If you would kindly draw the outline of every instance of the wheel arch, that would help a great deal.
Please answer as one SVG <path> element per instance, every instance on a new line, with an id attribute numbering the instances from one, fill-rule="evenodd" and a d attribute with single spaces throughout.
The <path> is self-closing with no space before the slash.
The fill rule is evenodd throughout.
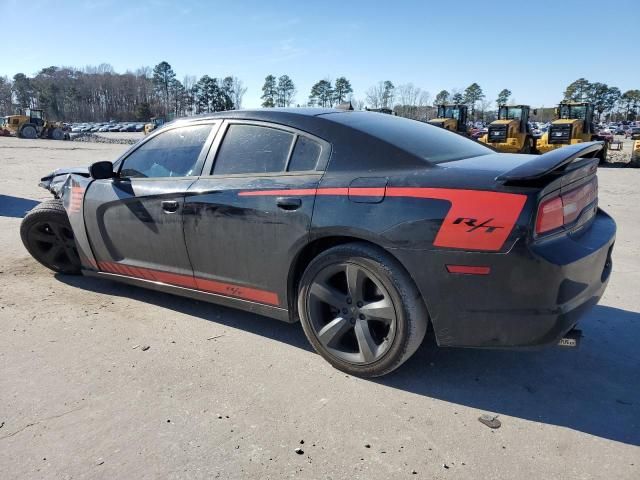
<path id="1" fill-rule="evenodd" d="M 349 243 L 360 243 L 368 245 L 382 251 L 386 254 L 393 258 L 404 271 L 414 284 L 419 292 L 421 291 L 409 271 L 398 257 L 390 250 L 370 239 L 351 235 L 336 235 L 330 234 L 315 239 L 304 245 L 294 257 L 290 265 L 287 283 L 287 298 L 289 315 L 292 322 L 299 321 L 297 309 L 297 292 L 300 280 L 305 270 L 309 264 L 316 256 L 333 247 Z M 421 292 L 421 299 L 428 314 L 428 304 Z"/>

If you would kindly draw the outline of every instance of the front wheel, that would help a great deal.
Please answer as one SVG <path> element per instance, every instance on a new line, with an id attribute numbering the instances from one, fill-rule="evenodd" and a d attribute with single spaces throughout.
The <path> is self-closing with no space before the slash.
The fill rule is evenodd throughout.
<path id="1" fill-rule="evenodd" d="M 72 229 L 66 212 L 60 200 L 50 200 L 42 203 L 30 211 L 24 218 L 21 224 L 20 231 L 22 242 L 30 254 L 40 263 L 55 272 L 69 274 L 80 274 L 80 262 Z"/>
<path id="2" fill-rule="evenodd" d="M 62 129 L 55 127 L 50 133 L 50 138 L 54 140 L 63 140 L 64 138 L 64 133 Z"/>
<path id="3" fill-rule="evenodd" d="M 20 134 L 21 137 L 27 139 L 33 139 L 37 138 L 37 132 L 36 128 L 32 125 L 26 125 L 21 129 Z"/>
<path id="4" fill-rule="evenodd" d="M 312 260 L 302 276 L 298 299 L 298 309 L 305 334 L 316 351 L 335 367 L 347 373 L 363 377 L 374 377 L 386 374 L 396 369 L 412 355 L 420 345 L 426 332 L 428 316 L 423 300 L 411 278 L 397 261 L 385 252 L 369 245 L 357 243 L 350 243 L 328 249 Z"/>

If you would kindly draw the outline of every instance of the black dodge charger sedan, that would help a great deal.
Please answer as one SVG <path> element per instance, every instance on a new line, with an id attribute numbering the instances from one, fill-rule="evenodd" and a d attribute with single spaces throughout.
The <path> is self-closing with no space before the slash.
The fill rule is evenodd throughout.
<path id="1" fill-rule="evenodd" d="M 231 111 L 172 122 L 133 146 L 115 162 L 97 162 L 87 169 L 57 170 L 41 182 L 56 198 L 38 206 L 24 218 L 21 228 L 23 243 L 36 260 L 57 272 L 95 276 L 247 310 L 289 322 L 300 320 L 311 345 L 332 365 L 350 374 L 376 377 L 393 371 L 416 351 L 431 323 L 438 345 L 470 347 L 531 347 L 556 344 L 574 327 L 582 314 L 600 299 L 609 278 L 616 223 L 598 207 L 597 157 L 601 142 L 580 143 L 539 156 L 498 153 L 465 137 L 424 123 L 378 113 L 319 109 L 267 109 L 254 111 Z"/>

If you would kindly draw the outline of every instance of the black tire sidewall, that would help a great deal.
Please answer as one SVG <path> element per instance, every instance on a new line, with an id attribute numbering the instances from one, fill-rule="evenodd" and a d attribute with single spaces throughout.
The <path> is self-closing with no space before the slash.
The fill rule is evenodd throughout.
<path id="1" fill-rule="evenodd" d="M 50 200 L 40 204 L 30 211 L 23 219 L 20 228 L 20 233 L 23 244 L 31 256 L 40 263 L 46 267 L 58 273 L 71 274 L 79 274 L 81 271 L 79 265 L 75 267 L 61 268 L 60 266 L 52 265 L 45 261 L 41 258 L 38 250 L 33 245 L 34 240 L 30 236 L 31 229 L 37 224 L 43 222 L 55 222 L 73 231 L 63 206 L 61 200 Z"/>
<path id="2" fill-rule="evenodd" d="M 35 139 L 37 136 L 37 130 L 34 126 L 30 125 L 25 125 L 21 130 L 21 136 L 26 139 Z M 33 131 L 33 135 L 29 136 L 24 135 L 25 130 L 32 131 Z"/>
<path id="3" fill-rule="evenodd" d="M 394 370 L 413 354 L 417 347 L 410 344 L 415 342 L 415 335 L 420 336 L 420 344 L 426 330 L 426 310 L 415 304 L 416 291 L 412 281 L 397 262 L 387 254 L 365 244 L 354 243 L 331 248 L 312 260 L 301 278 L 298 296 L 298 311 L 305 334 L 316 351 L 335 368 L 356 376 L 371 377 L 383 375 Z M 339 263 L 354 263 L 363 267 L 375 275 L 389 293 L 396 313 L 396 329 L 392 345 L 381 358 L 372 363 L 359 365 L 347 362 L 329 353 L 319 341 L 307 314 L 308 291 L 317 275 L 325 268 Z M 420 328 L 419 322 L 425 322 L 424 328 Z M 415 318 L 422 314 L 424 318 Z M 422 303 L 419 298 L 417 303 Z"/>

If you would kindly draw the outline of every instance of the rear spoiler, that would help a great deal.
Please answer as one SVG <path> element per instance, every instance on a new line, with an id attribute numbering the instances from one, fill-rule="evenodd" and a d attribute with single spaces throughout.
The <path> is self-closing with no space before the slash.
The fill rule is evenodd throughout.
<path id="1" fill-rule="evenodd" d="M 551 151 L 502 174 L 495 179 L 498 181 L 507 182 L 536 180 L 559 170 L 571 163 L 578 158 L 591 157 L 604 148 L 604 142 L 598 141 L 575 144 Z"/>

